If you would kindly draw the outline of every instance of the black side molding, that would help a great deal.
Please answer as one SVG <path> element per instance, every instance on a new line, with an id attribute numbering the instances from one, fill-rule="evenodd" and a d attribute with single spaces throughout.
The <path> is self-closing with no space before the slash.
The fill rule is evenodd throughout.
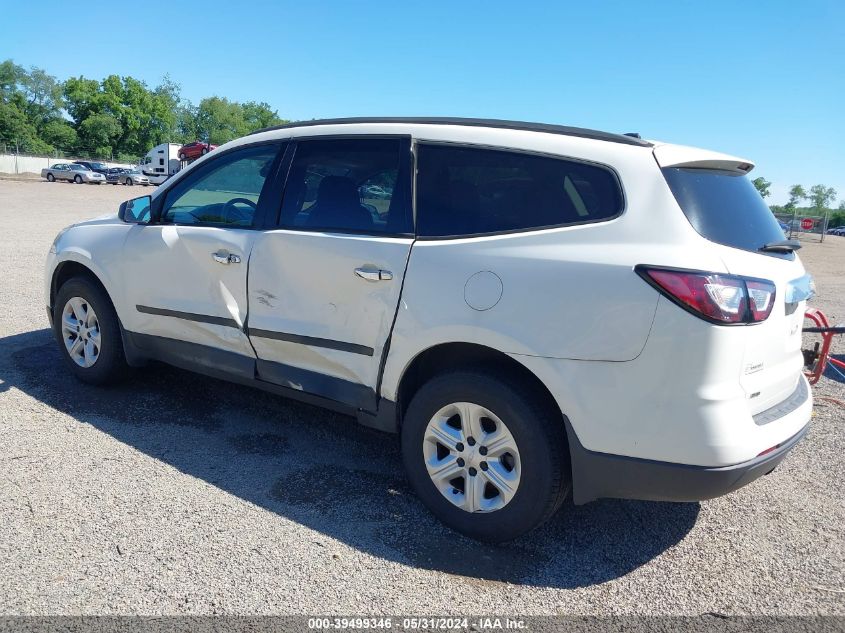
<path id="1" fill-rule="evenodd" d="M 330 339 L 259 329 L 249 328 L 246 332 L 248 336 L 282 341 L 295 343 L 303 345 L 319 347 L 368 356 L 374 356 L 374 349 L 367 346 Z"/>
<path id="2" fill-rule="evenodd" d="M 375 393 L 370 387 L 341 379 L 277 363 L 257 360 L 252 357 L 184 341 L 127 331 L 121 327 L 126 354 L 134 366 L 141 366 L 148 360 L 157 360 L 184 369 L 223 380 L 255 388 L 343 414 L 356 417 L 361 424 L 383 431 L 395 433 L 398 429 L 396 404 L 381 398 L 377 403 Z"/>
<path id="3" fill-rule="evenodd" d="M 276 384 L 289 389 L 309 393 L 341 403 L 350 407 L 354 410 L 362 409 L 370 411 L 374 411 L 376 407 L 376 396 L 373 389 L 364 385 L 333 376 L 272 361 L 257 359 L 256 364 L 256 375 L 259 380 Z"/>
<path id="4" fill-rule="evenodd" d="M 198 322 L 224 326 L 240 329 L 240 327 L 234 319 L 223 317 L 185 312 L 167 309 L 140 305 L 136 305 L 136 310 L 142 313 L 160 316 L 165 316 Z"/>

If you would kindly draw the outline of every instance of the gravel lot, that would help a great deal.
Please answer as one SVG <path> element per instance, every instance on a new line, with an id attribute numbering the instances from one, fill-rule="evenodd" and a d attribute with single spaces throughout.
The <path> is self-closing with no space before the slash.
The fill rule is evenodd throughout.
<path id="1" fill-rule="evenodd" d="M 480 614 L 845 614 L 845 429 L 843 408 L 829 401 L 818 401 L 810 434 L 776 472 L 727 497 L 697 504 L 603 501 L 576 508 L 569 502 L 551 522 L 536 532 L 506 546 L 485 546 L 463 539 L 441 527 L 409 492 L 403 477 L 395 438 L 358 427 L 351 419 L 163 366 L 150 366 L 123 387 L 102 390 L 77 383 L 63 367 L 47 327 L 42 290 L 43 258 L 56 232 L 67 224 L 114 210 L 122 199 L 151 190 L 0 180 L 0 302 L 0 458 L 0 614 L 206 614 L 211 613 Z M 845 238 L 830 237 L 824 244 L 807 243 L 801 255 L 820 287 L 816 303 L 837 322 L 845 321 Z M 845 380 L 830 376 L 815 387 L 815 394 L 845 400 Z"/>

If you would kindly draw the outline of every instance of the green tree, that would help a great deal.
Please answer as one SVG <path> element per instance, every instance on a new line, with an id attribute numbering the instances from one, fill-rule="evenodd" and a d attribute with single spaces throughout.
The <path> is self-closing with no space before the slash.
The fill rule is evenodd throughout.
<path id="1" fill-rule="evenodd" d="M 30 120 L 39 130 L 50 121 L 60 118 L 63 105 L 62 92 L 62 85 L 56 78 L 48 74 L 42 69 L 32 67 L 30 71 L 22 75 L 19 82 L 25 102 L 24 110 Z"/>
<path id="2" fill-rule="evenodd" d="M 181 87 L 167 75 L 154 89 L 134 77 L 111 75 L 100 81 L 79 76 L 69 78 L 63 83 L 40 68 L 25 69 L 10 59 L 0 63 L 0 141 L 28 152 L 52 152 L 57 148 L 63 151 L 105 156 L 109 154 L 136 157 L 162 142 L 183 142 L 199 139 L 221 144 L 258 129 L 286 123 L 268 103 L 250 101 L 243 104 L 215 96 L 203 99 L 197 107 L 181 97 Z"/>
<path id="3" fill-rule="evenodd" d="M 66 121 L 57 119 L 53 119 L 45 124 L 40 132 L 40 138 L 53 147 L 65 151 L 70 151 L 77 146 L 78 138 L 76 130 Z"/>
<path id="4" fill-rule="evenodd" d="M 79 125 L 79 148 L 85 153 L 100 157 L 111 156 L 122 131 L 118 120 L 110 114 L 104 113 L 97 113 L 89 116 Z"/>
<path id="5" fill-rule="evenodd" d="M 799 202 L 807 198 L 807 194 L 802 185 L 798 184 L 792 186 L 789 191 L 789 200 L 784 208 L 790 211 L 790 212 L 796 208 Z"/>
<path id="6" fill-rule="evenodd" d="M 7 104 L 18 89 L 19 78 L 26 72 L 23 68 L 17 65 L 10 59 L 0 62 L 0 101 Z"/>
<path id="7" fill-rule="evenodd" d="M 0 63 L 0 140 L 23 151 L 34 153 L 50 152 L 53 148 L 48 139 L 44 138 L 43 130 L 55 121 L 61 121 L 62 95 L 61 85 L 57 80 L 42 69 L 34 68 L 27 70 L 10 60 Z"/>
<path id="8" fill-rule="evenodd" d="M 823 211 L 832 203 L 836 196 L 836 192 L 834 188 L 824 186 L 826 185 L 818 184 L 810 188 L 809 195 L 806 197 L 811 201 L 813 208 L 819 211 Z"/>
<path id="9" fill-rule="evenodd" d="M 96 80 L 86 79 L 80 76 L 76 78 L 70 78 L 63 83 L 63 95 L 65 102 L 65 107 L 70 116 L 77 126 L 91 115 L 99 113 L 102 109 L 100 94 L 100 84 Z"/>
<path id="10" fill-rule="evenodd" d="M 247 126 L 244 116 L 243 106 L 236 102 L 232 102 L 225 98 L 214 96 L 202 100 L 197 108 L 196 123 L 196 130 L 200 138 L 214 144 L 220 145 L 243 135 L 247 133 Z"/>
<path id="11" fill-rule="evenodd" d="M 278 116 L 278 112 L 272 109 L 270 105 L 264 102 L 259 103 L 253 102 L 247 102 L 242 105 L 244 121 L 246 125 L 247 133 L 253 132 L 257 130 L 287 123 L 288 121 L 282 119 Z"/>
<path id="12" fill-rule="evenodd" d="M 762 198 L 767 198 L 770 194 L 769 187 L 771 186 L 771 182 L 762 177 L 759 177 L 752 180 L 752 184 L 753 184 L 760 194 Z"/>

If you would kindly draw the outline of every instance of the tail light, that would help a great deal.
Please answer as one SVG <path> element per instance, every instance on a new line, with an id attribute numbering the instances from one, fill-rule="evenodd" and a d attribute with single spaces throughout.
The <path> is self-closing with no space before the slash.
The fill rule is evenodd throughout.
<path id="1" fill-rule="evenodd" d="M 773 309 L 776 290 L 774 283 L 766 280 L 716 273 L 651 267 L 638 265 L 635 270 L 642 278 L 668 298 L 686 310 L 708 321 L 720 324 L 748 324 L 764 321 Z"/>

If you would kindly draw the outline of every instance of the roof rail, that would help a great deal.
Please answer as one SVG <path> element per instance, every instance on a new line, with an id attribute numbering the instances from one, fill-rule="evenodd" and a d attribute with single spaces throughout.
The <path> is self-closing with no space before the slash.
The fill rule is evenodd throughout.
<path id="1" fill-rule="evenodd" d="M 317 119 L 274 126 L 255 131 L 250 135 L 270 131 L 306 127 L 329 125 L 378 123 L 395 123 L 441 125 L 451 125 L 494 128 L 530 131 L 585 138 L 638 146 L 651 147 L 652 144 L 644 140 L 630 136 L 582 128 L 548 124 L 494 119 L 461 118 L 441 117 L 353 117 L 351 118 Z"/>

